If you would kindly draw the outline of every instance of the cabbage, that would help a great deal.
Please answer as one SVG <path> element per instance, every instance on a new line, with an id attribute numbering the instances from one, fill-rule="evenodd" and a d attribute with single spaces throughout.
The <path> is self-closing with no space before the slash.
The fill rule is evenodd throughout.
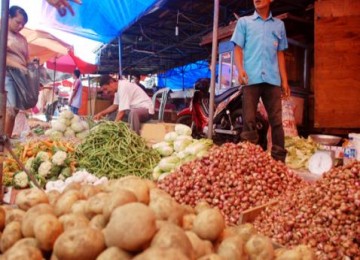
<path id="1" fill-rule="evenodd" d="M 84 121 L 81 121 L 82 126 L 83 124 L 83 129 L 88 130 L 89 130 L 90 127 L 89 126 L 88 122 Z"/>
<path id="2" fill-rule="evenodd" d="M 181 140 L 185 140 L 194 141 L 194 140 L 191 136 L 185 135 L 181 135 L 177 137 L 176 140 L 176 141 Z"/>
<path id="3" fill-rule="evenodd" d="M 59 117 L 67 119 L 72 119 L 74 115 L 70 110 L 65 110 L 61 112 L 59 116 Z"/>
<path id="4" fill-rule="evenodd" d="M 50 128 L 51 129 L 48 129 L 43 133 L 47 136 L 51 136 L 51 135 L 54 130 Z"/>
<path id="5" fill-rule="evenodd" d="M 189 155 L 196 155 L 202 151 L 203 150 L 207 151 L 211 146 L 213 144 L 211 139 L 201 139 L 199 140 L 194 142 L 185 148 L 185 153 Z"/>
<path id="6" fill-rule="evenodd" d="M 158 180 L 159 176 L 163 173 L 162 172 L 159 166 L 156 166 L 153 170 L 152 176 L 154 180 Z"/>
<path id="7" fill-rule="evenodd" d="M 183 159 L 188 155 L 183 151 L 179 151 L 181 152 L 177 152 L 176 155 L 178 158 L 182 160 Z"/>
<path id="8" fill-rule="evenodd" d="M 85 131 L 77 133 L 76 134 L 75 136 L 80 139 L 84 139 L 89 133 L 89 131 Z"/>
<path id="9" fill-rule="evenodd" d="M 63 133 L 58 131 L 54 131 L 56 130 L 52 131 L 50 137 L 51 135 L 51 138 L 57 139 L 61 139 L 63 137 Z"/>
<path id="10" fill-rule="evenodd" d="M 63 132 L 65 131 L 67 127 L 66 128 L 66 124 L 64 124 L 60 121 L 59 120 L 55 121 L 52 121 L 51 123 L 52 129 L 59 132 Z"/>
<path id="11" fill-rule="evenodd" d="M 168 142 L 172 142 L 175 141 L 178 136 L 179 135 L 175 132 L 170 132 L 166 134 L 165 133 L 164 140 Z"/>
<path id="12" fill-rule="evenodd" d="M 77 122 L 73 122 L 72 120 L 71 128 L 74 132 L 78 133 L 84 131 L 82 130 L 86 130 L 83 128 L 83 124 L 79 121 Z"/>
<path id="13" fill-rule="evenodd" d="M 172 147 L 172 146 L 168 145 L 170 144 L 166 142 L 159 142 L 161 143 L 157 143 L 152 146 L 153 149 L 159 152 L 161 156 L 168 156 L 172 155 L 174 151 Z"/>
<path id="14" fill-rule="evenodd" d="M 81 121 L 81 119 L 78 115 L 74 115 L 72 119 L 71 120 L 71 124 L 76 123 Z"/>
<path id="15" fill-rule="evenodd" d="M 168 156 L 170 157 L 166 157 L 162 159 L 161 159 L 158 165 L 161 170 L 165 172 L 170 171 L 175 168 L 180 161 L 178 157 L 174 156 Z"/>
<path id="16" fill-rule="evenodd" d="M 67 128 L 65 132 L 64 133 L 64 137 L 75 137 L 75 133 L 71 128 Z"/>
<path id="17" fill-rule="evenodd" d="M 192 143 L 192 140 L 187 139 L 181 140 L 176 139 L 174 142 L 174 150 L 177 152 L 183 151 L 186 147 Z"/>
<path id="18" fill-rule="evenodd" d="M 175 132 L 179 135 L 186 135 L 191 136 L 192 132 L 191 128 L 188 126 L 181 124 L 176 124 L 175 127 Z"/>

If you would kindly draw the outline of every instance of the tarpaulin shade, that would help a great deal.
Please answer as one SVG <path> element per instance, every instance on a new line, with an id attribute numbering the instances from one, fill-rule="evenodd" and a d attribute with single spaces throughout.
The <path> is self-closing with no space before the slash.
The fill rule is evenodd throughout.
<path id="1" fill-rule="evenodd" d="M 73 52 L 69 51 L 68 55 L 65 55 L 57 58 L 57 57 L 51 59 L 46 62 L 47 69 L 48 68 L 54 70 L 63 72 L 72 73 L 77 68 L 79 69 L 81 73 L 85 74 L 89 74 L 94 73 L 97 71 L 97 66 L 93 64 L 88 63 L 75 56 Z"/>
<path id="2" fill-rule="evenodd" d="M 54 36 L 46 32 L 38 30 L 33 30 L 28 28 L 24 28 L 21 30 L 21 34 L 24 35 L 27 40 L 29 47 L 29 51 L 30 59 L 39 58 L 41 63 L 42 63 L 55 56 L 67 55 L 68 51 L 73 47 L 71 45 L 67 44 Z"/>
<path id="3" fill-rule="evenodd" d="M 53 28 L 105 43 L 109 42 L 118 36 L 123 31 L 136 21 L 140 17 L 145 13 L 149 12 L 166 1 L 163 0 L 101 0 L 84 0 L 81 5 L 69 1 L 76 14 L 75 16 L 68 14 L 62 18 L 55 9 L 43 0 L 42 15 L 43 22 Z"/>
<path id="4" fill-rule="evenodd" d="M 199 61 L 194 63 L 179 67 L 169 70 L 164 73 L 158 74 L 158 87 L 168 87 L 173 90 L 181 90 L 191 88 L 193 88 L 194 83 L 200 78 L 206 78 L 206 77 L 210 78 L 211 76 L 209 65 L 208 61 Z"/>

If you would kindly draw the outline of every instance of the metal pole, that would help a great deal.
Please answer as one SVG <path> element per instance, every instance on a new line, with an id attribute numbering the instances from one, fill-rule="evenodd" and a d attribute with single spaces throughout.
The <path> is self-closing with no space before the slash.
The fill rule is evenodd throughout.
<path id="1" fill-rule="evenodd" d="M 119 58 L 118 56 L 119 64 L 119 78 L 123 77 L 122 76 L 122 48 L 121 33 L 118 37 L 118 52 Z"/>
<path id="2" fill-rule="evenodd" d="M 7 44 L 8 28 L 9 6 L 9 0 L 2 0 L 1 9 L 1 21 L 0 44 L 0 140 L 1 138 L 0 147 L 0 203 L 4 202 L 3 201 L 3 171 L 4 151 L 5 141 L 6 137 L 4 133 L 5 126 L 6 122 L 5 123 L 6 113 L 6 99 L 7 101 L 5 87 L 6 65 L 6 58 Z"/>
<path id="3" fill-rule="evenodd" d="M 216 70 L 215 72 L 217 55 L 218 35 L 218 31 L 219 9 L 219 0 L 214 0 L 214 12 L 213 33 L 212 47 L 211 66 L 211 72 L 210 93 L 210 102 L 209 113 L 208 134 L 208 138 L 210 139 L 212 138 L 213 128 L 214 105 L 215 86 L 215 84 Z"/>

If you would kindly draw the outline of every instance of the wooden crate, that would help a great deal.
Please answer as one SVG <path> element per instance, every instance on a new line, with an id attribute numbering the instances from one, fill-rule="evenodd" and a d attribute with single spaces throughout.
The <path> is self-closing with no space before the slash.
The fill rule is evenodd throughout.
<path id="1" fill-rule="evenodd" d="M 277 200 L 273 200 L 268 203 L 255 207 L 249 209 L 242 212 L 239 218 L 238 224 L 252 223 L 259 214 L 268 207 L 272 206 L 276 204 L 277 204 Z"/>

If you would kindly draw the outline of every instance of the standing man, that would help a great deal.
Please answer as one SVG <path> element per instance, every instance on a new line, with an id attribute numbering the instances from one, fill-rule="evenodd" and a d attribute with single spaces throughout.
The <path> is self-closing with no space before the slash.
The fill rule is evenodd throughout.
<path id="1" fill-rule="evenodd" d="M 243 110 L 244 124 L 243 131 L 241 135 L 242 139 L 253 143 L 257 143 L 259 139 L 256 127 L 256 115 L 258 102 L 261 97 L 267 112 L 272 132 L 272 145 L 271 154 L 274 159 L 284 161 L 286 157 L 286 151 L 284 147 L 284 133 L 282 125 L 282 114 L 281 97 L 283 92 L 284 97 L 290 97 L 290 89 L 288 83 L 285 64 L 284 51 L 288 46 L 284 23 L 280 20 L 273 17 L 270 8 L 271 0 L 253 0 L 255 11 L 253 15 L 239 18 L 231 39 L 235 44 L 234 54 L 236 66 L 238 70 L 238 79 L 240 83 L 245 85 L 243 89 Z"/>
<path id="2" fill-rule="evenodd" d="M 113 105 L 95 115 L 94 119 L 98 119 L 110 112 L 118 108 L 118 112 L 115 121 L 119 121 L 123 119 L 126 113 L 128 113 L 128 121 L 130 128 L 138 134 L 140 134 L 141 123 L 145 122 L 151 119 L 151 118 L 154 113 L 154 107 L 152 101 L 148 95 L 138 86 L 136 84 L 124 79 L 120 79 L 118 82 L 114 79 L 107 75 L 103 75 L 100 79 L 100 85 L 105 91 L 110 92 L 114 92 L 117 88 L 117 92 L 115 95 Z"/>
<path id="3" fill-rule="evenodd" d="M 73 85 L 73 89 L 71 97 L 69 103 L 71 111 L 75 114 L 78 114 L 78 111 L 81 106 L 82 100 L 82 88 L 83 88 L 81 80 L 81 74 L 80 70 L 76 69 L 75 68 L 73 75 L 75 81 L 74 81 Z"/>

